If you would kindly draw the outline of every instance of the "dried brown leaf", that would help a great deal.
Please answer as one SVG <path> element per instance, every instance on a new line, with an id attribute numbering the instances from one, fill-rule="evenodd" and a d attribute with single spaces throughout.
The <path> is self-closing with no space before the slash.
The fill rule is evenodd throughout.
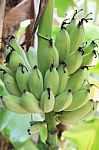
<path id="1" fill-rule="evenodd" d="M 4 22 L 3 37 L 7 37 L 8 35 L 13 33 L 14 29 L 13 27 L 19 24 L 21 23 L 19 22 L 21 22 L 28 19 L 34 18 L 34 5 L 33 0 L 23 0 L 23 1 L 14 7 L 10 9 L 10 10 L 5 13 Z"/>

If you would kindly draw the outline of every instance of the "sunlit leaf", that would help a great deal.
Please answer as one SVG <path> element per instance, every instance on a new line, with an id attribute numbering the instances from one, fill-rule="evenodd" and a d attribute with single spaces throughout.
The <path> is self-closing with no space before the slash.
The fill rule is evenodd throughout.
<path id="1" fill-rule="evenodd" d="M 71 139 L 76 143 L 79 150 L 98 150 L 99 146 L 98 148 L 99 143 L 98 145 L 99 135 L 99 121 L 98 119 L 94 119 L 96 120 L 93 120 L 85 122 L 79 124 L 74 126 L 66 132 L 63 133 L 63 137 L 67 139 L 67 138 Z"/>
<path id="2" fill-rule="evenodd" d="M 69 6 L 73 6 L 73 4 L 74 4 L 72 0 L 55 0 L 55 6 L 57 9 L 58 14 L 60 17 L 64 17 Z"/>

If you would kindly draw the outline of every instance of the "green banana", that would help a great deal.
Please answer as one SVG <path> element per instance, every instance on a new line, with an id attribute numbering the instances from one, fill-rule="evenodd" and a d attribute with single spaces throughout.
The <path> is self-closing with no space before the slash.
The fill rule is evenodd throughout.
<path id="1" fill-rule="evenodd" d="M 27 57 L 24 51 L 17 40 L 14 36 L 11 36 L 10 39 L 10 44 L 13 49 L 15 49 L 16 52 L 18 52 L 16 53 L 20 55 L 20 58 L 21 56 L 25 64 L 23 64 L 27 66 L 30 71 L 31 69 L 31 67 L 27 59 Z"/>
<path id="2" fill-rule="evenodd" d="M 19 63 L 24 64 L 23 60 L 22 59 L 18 53 L 14 50 L 13 50 L 7 55 L 6 59 L 6 63 L 8 63 L 8 67 L 10 68 L 13 73 L 15 73 L 19 64 Z"/>
<path id="3" fill-rule="evenodd" d="M 8 92 L 13 95 L 17 96 L 21 96 L 21 92 L 14 77 L 9 74 L 6 72 L 4 72 L 4 84 Z"/>
<path id="4" fill-rule="evenodd" d="M 71 31 L 70 36 L 71 45 L 70 46 L 70 53 L 72 53 L 76 51 L 77 51 L 77 50 L 83 43 L 85 36 L 85 32 L 83 22 L 85 21 L 87 24 L 88 20 L 92 20 L 92 18 L 87 18 L 88 16 L 89 15 L 93 13 L 88 13 L 90 14 L 86 15 L 86 17 L 82 18 L 78 23 L 76 27 Z"/>
<path id="5" fill-rule="evenodd" d="M 5 59 L 10 52 L 11 52 L 12 48 L 10 46 L 6 45 L 4 48 L 4 57 Z"/>
<path id="6" fill-rule="evenodd" d="M 63 62 L 64 63 L 60 64 L 57 70 L 59 75 L 59 85 L 58 94 L 60 94 L 64 92 L 65 91 L 68 80 L 69 76 L 68 78 L 68 70 L 66 64 Z"/>
<path id="7" fill-rule="evenodd" d="M 86 104 L 90 97 L 90 90 L 88 89 L 86 90 L 81 90 L 74 93 L 73 92 L 73 97 L 71 105 L 66 109 L 63 111 L 73 111 L 80 108 Z"/>
<path id="8" fill-rule="evenodd" d="M 83 59 L 83 52 L 80 48 L 82 47 L 79 47 L 78 51 L 77 51 L 74 53 L 70 55 L 66 58 L 65 63 L 66 63 L 69 75 L 70 75 L 77 71 L 80 67 L 82 63 Z"/>
<path id="9" fill-rule="evenodd" d="M 68 81 L 66 89 L 69 90 L 67 89 L 71 89 L 72 92 L 74 92 L 78 91 L 81 87 L 84 81 L 85 73 L 84 72 L 84 68 L 79 69 L 78 71 L 71 75 Z"/>
<path id="10" fill-rule="evenodd" d="M 97 55 L 97 54 L 95 50 L 93 50 L 93 51 L 89 53 L 84 55 L 83 57 L 82 66 L 87 66 L 92 64 L 94 56 L 94 54 L 96 59 Z"/>
<path id="11" fill-rule="evenodd" d="M 92 108 L 87 115 L 86 114 L 85 120 L 90 119 L 92 117 L 93 118 L 95 116 L 93 116 L 96 110 L 97 110 L 98 104 L 99 102 L 97 101 L 93 101 L 92 99 L 93 103 L 93 107 Z"/>
<path id="12" fill-rule="evenodd" d="M 50 88 L 46 88 L 48 89 L 44 91 L 41 96 L 40 105 L 41 108 L 45 113 L 50 112 L 53 110 L 55 101 L 54 95 Z"/>
<path id="13" fill-rule="evenodd" d="M 75 10 L 75 12 L 70 22 L 66 27 L 68 33 L 70 34 L 72 30 L 76 27 L 77 23 L 75 17 L 78 13 L 82 11 L 82 9 L 78 10 L 80 11 Z"/>
<path id="14" fill-rule="evenodd" d="M 42 127 L 45 123 L 41 121 L 34 121 L 31 126 L 27 131 L 29 134 L 29 135 L 33 135 L 37 133 L 38 131 L 39 133 Z"/>
<path id="15" fill-rule="evenodd" d="M 84 119 L 84 117 L 85 119 L 88 113 L 89 113 L 92 108 L 93 110 L 93 102 L 89 100 L 85 105 L 78 109 L 73 111 L 66 111 L 68 112 L 64 111 L 63 111 L 59 117 L 58 118 L 58 119 L 62 124 L 67 125 L 73 124 L 78 122 Z"/>
<path id="16" fill-rule="evenodd" d="M 50 68 L 46 73 L 44 79 L 44 89 L 50 88 L 52 91 L 55 97 L 58 93 L 59 85 L 59 75 L 56 69 L 53 64 L 52 64 Z"/>
<path id="17" fill-rule="evenodd" d="M 40 99 L 41 95 L 41 94 L 43 91 L 43 79 L 42 75 L 37 66 L 34 66 L 34 67 L 30 74 L 29 79 L 29 88 L 32 94 L 38 99 Z"/>
<path id="18" fill-rule="evenodd" d="M 71 31 L 70 36 L 70 42 L 71 40 L 70 49 L 70 53 L 72 53 L 76 51 L 77 51 L 77 50 L 83 43 L 85 35 L 85 33 L 83 25 L 83 21 L 79 21 L 78 25 Z"/>
<path id="19" fill-rule="evenodd" d="M 10 110 L 11 111 L 17 113 L 23 114 L 27 114 L 28 112 L 22 107 L 21 102 L 21 97 L 13 96 L 15 95 L 9 95 L 5 96 L 1 96 L 0 99 L 1 99 L 0 102 L 2 100 L 4 106 Z"/>
<path id="20" fill-rule="evenodd" d="M 38 30 L 38 35 L 41 35 L 45 37 L 51 37 L 52 31 L 52 27 L 53 15 L 53 11 L 55 0 L 48 0 L 48 3 L 44 13 L 41 20 L 40 19 Z M 39 68 L 42 73 L 42 75 L 44 74 L 45 70 L 46 63 L 45 62 L 45 57 L 44 53 L 45 53 L 47 47 L 48 49 L 49 45 L 48 41 L 43 38 L 40 36 L 38 36 L 38 53 L 37 51 L 38 66 Z M 46 19 L 47 18 L 49 19 Z"/>
<path id="21" fill-rule="evenodd" d="M 22 93 L 24 89 L 25 90 L 29 90 L 29 83 L 28 83 L 30 72 L 27 68 L 27 67 L 22 64 L 19 64 L 16 71 L 16 80 L 19 88 Z"/>
<path id="22" fill-rule="evenodd" d="M 31 46 L 30 46 L 28 51 L 27 54 L 27 58 L 29 62 L 29 64 L 30 64 L 32 68 L 36 65 L 37 65 L 37 54 L 36 49 L 35 49 Z"/>
<path id="23" fill-rule="evenodd" d="M 70 38 L 68 33 L 65 27 L 64 28 L 64 24 L 66 24 L 64 20 L 63 22 L 60 29 L 57 34 L 56 36 L 55 45 L 58 50 L 59 54 L 59 60 L 60 62 L 64 61 L 66 57 L 69 53 L 70 47 Z"/>
<path id="24" fill-rule="evenodd" d="M 52 109 L 56 112 L 58 112 L 62 111 L 70 106 L 72 102 L 72 94 L 71 90 L 69 90 L 59 95 L 55 98 L 55 102 L 54 109 Z"/>
<path id="25" fill-rule="evenodd" d="M 30 113 L 41 113 L 42 111 L 39 105 L 40 105 L 40 102 L 36 99 L 34 95 L 29 92 L 24 90 L 21 98 L 22 99 L 21 104 L 24 108 L 25 109 Z"/>
<path id="26" fill-rule="evenodd" d="M 50 39 L 49 43 L 49 47 L 45 49 L 45 53 L 44 54 L 46 59 L 45 68 L 45 72 L 44 73 L 50 68 L 51 64 L 55 63 L 54 64 L 54 66 L 57 68 L 59 64 L 59 56 L 58 51 L 54 45 L 52 39 Z"/>
<path id="27" fill-rule="evenodd" d="M 4 72 L 6 72 L 11 75 L 13 76 L 13 74 L 11 70 L 7 67 L 6 66 L 5 64 L 0 64 L 0 78 L 3 82 L 4 78 L 4 74 L 3 76 Z"/>
<path id="28" fill-rule="evenodd" d="M 84 54 L 87 54 L 92 52 L 96 46 L 97 47 L 98 47 L 97 42 L 96 44 L 95 40 L 92 40 L 84 49 Z"/>

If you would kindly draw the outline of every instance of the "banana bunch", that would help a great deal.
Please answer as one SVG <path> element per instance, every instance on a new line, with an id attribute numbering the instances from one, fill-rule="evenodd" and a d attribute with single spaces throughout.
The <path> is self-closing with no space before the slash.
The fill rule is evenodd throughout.
<path id="1" fill-rule="evenodd" d="M 2 65 L 0 65 L 0 77 L 4 84 L 9 94 L 5 96 L 1 95 L 0 98 L 0 105 L 6 107 L 10 110 L 14 112 L 23 114 L 30 113 L 43 113 L 46 115 L 47 113 L 54 112 L 55 117 L 56 121 L 60 122 L 67 125 L 76 123 L 80 120 L 82 120 L 86 118 L 94 112 L 97 108 L 97 104 L 94 100 L 90 100 L 90 94 L 91 84 L 85 84 L 86 76 L 90 70 L 88 70 L 92 63 L 94 56 L 96 57 L 98 53 L 94 49 L 96 46 L 95 40 L 84 46 L 84 36 L 85 38 L 84 22 L 88 22 L 91 18 L 87 18 L 88 15 L 82 19 L 77 23 L 75 17 L 78 12 L 76 12 L 68 25 L 67 24 L 68 19 L 64 20 L 56 36 L 55 43 L 52 38 L 38 34 L 39 38 L 43 39 L 42 42 L 42 46 L 45 39 L 47 47 L 46 45 L 43 54 L 42 52 L 41 57 L 38 57 L 38 50 L 36 54 L 36 52 L 32 46 L 31 46 L 26 54 L 18 42 L 13 36 L 9 38 L 9 45 L 5 45 L 5 63 Z M 37 132 L 42 123 L 43 122 L 38 122 L 40 123 L 35 124 L 31 127 L 29 131 L 34 133 L 34 128 L 38 127 L 37 128 Z M 41 64 L 43 59 L 44 64 Z M 41 68 L 38 64 L 40 64 Z"/>

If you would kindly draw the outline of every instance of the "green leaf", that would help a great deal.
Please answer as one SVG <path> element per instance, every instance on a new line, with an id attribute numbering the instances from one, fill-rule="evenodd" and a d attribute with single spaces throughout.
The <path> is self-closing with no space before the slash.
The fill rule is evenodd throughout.
<path id="1" fill-rule="evenodd" d="M 57 9 L 58 14 L 60 17 L 64 17 L 69 6 L 73 6 L 74 2 L 73 4 L 73 0 L 55 0 L 55 6 Z"/>
<path id="2" fill-rule="evenodd" d="M 3 121 L 2 122 L 3 126 L 2 124 L 3 128 L 2 126 L 3 129 L 2 132 L 3 136 L 11 142 L 14 146 L 15 147 L 19 147 L 23 144 L 24 146 L 24 142 L 25 142 L 31 138 L 32 137 L 28 134 L 27 129 L 29 129 L 30 126 L 31 116 L 30 114 L 26 115 L 28 114 L 23 115 L 25 114 L 19 114 L 13 113 L 9 111 L 8 115 L 6 111 L 6 115 L 5 117 L 5 112 L 3 115 L 3 120 L 6 117 L 7 119 L 8 120 L 9 118 L 9 122 L 7 121 L 5 128 L 4 127 L 4 122 L 6 119 Z M 43 118 L 38 114 L 33 114 L 33 120 L 36 121 L 43 120 Z M 22 146 L 22 150 L 27 150 L 27 149 Z M 31 145 L 32 148 L 35 145 Z M 26 143 L 26 147 L 28 146 Z M 37 149 L 32 149 L 35 150 Z"/>
<path id="3" fill-rule="evenodd" d="M 18 145 L 16 146 L 15 144 L 15 150 L 39 150 L 36 146 L 31 140 L 27 140 L 26 142 L 21 143 L 21 146 L 20 144 Z M 19 146 L 20 145 L 20 148 Z"/>
<path id="4" fill-rule="evenodd" d="M 63 133 L 63 137 L 66 138 L 72 139 L 77 145 L 79 150 L 98 150 L 99 146 L 98 148 L 99 143 L 98 145 L 99 141 L 98 143 L 99 139 L 99 119 L 94 119 L 96 120 L 87 121 L 74 126 L 66 132 Z"/>
<path id="5" fill-rule="evenodd" d="M 31 120 L 31 116 L 29 115 L 18 114 L 14 113 L 14 114 L 7 126 L 2 132 L 5 138 L 8 138 L 6 139 L 10 140 L 11 143 L 18 143 L 19 141 L 24 142 L 31 137 L 29 136 L 27 130 L 29 127 L 30 126 L 29 123 Z"/>
<path id="6" fill-rule="evenodd" d="M 4 110 L 0 110 L 0 131 L 2 131 L 8 124 L 14 115 L 14 113 L 6 109 Z"/>
<path id="7" fill-rule="evenodd" d="M 95 39 L 99 39 L 99 27 L 95 25 L 87 23 L 87 24 L 84 25 L 86 35 L 85 36 L 85 41 L 91 41 Z M 95 41 L 99 44 L 99 40 Z M 98 49 L 99 51 L 99 48 Z"/>

